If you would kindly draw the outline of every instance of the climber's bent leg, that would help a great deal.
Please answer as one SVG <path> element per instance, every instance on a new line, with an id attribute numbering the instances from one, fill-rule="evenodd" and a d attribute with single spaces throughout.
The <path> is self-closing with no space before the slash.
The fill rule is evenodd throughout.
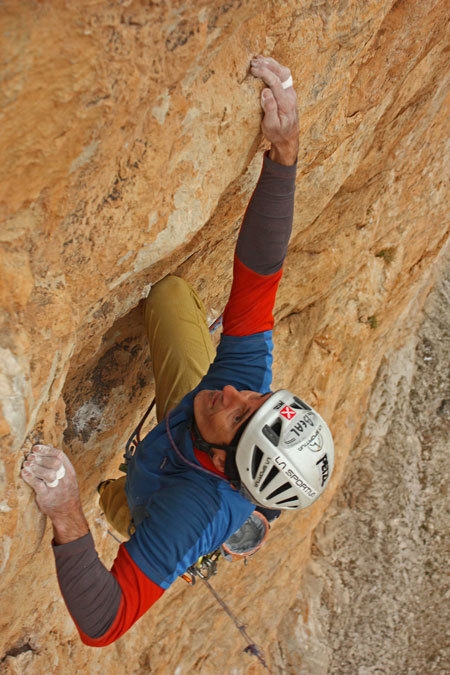
<path id="1" fill-rule="evenodd" d="M 125 538 L 128 539 L 130 535 L 131 514 L 128 505 L 125 492 L 125 487 L 126 475 L 122 477 L 105 481 L 99 485 L 98 490 L 100 494 L 99 504 L 104 512 L 106 519 L 111 526 Z"/>
<path id="2" fill-rule="evenodd" d="M 207 371 L 215 355 L 215 350 L 210 336 L 203 304 L 191 286 L 178 277 L 168 276 L 156 284 L 151 290 L 145 306 L 145 323 L 150 345 L 150 349 L 155 380 L 156 412 L 158 421 L 162 420 L 168 411 L 177 405 L 184 395 L 193 389 Z M 128 539 L 130 532 L 131 515 L 127 502 L 125 491 L 126 475 L 120 478 L 106 481 L 99 485 L 100 505 L 108 522 L 124 537 Z"/>
<path id="3" fill-rule="evenodd" d="M 209 333 L 204 306 L 197 294 L 187 282 L 176 276 L 167 276 L 152 287 L 145 306 L 145 324 L 150 345 L 150 350 L 155 381 L 156 409 L 157 421 L 163 419 L 167 412 L 176 406 L 184 396 L 195 387 L 206 373 L 215 356 L 215 350 Z"/>

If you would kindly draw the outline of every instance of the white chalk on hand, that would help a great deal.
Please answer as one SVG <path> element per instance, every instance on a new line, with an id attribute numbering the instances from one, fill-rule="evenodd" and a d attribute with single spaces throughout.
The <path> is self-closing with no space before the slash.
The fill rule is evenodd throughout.
<path id="1" fill-rule="evenodd" d="M 55 480 L 49 483 L 45 481 L 47 487 L 51 487 L 52 488 L 57 486 L 59 482 L 59 480 L 63 478 L 65 475 L 65 469 L 64 465 L 61 465 L 59 469 L 57 471 Z"/>
<path id="2" fill-rule="evenodd" d="M 281 83 L 281 86 L 285 89 L 292 87 L 293 87 L 293 80 L 291 74 L 288 78 L 288 79 Z"/>

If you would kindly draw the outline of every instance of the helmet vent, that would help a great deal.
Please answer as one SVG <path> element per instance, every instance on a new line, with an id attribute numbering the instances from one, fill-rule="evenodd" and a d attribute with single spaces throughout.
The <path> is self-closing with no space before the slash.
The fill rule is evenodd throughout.
<path id="1" fill-rule="evenodd" d="M 281 432 L 281 421 L 279 417 L 271 426 L 273 432 L 279 437 Z"/>
<path id="2" fill-rule="evenodd" d="M 275 505 L 280 506 L 283 504 L 290 504 L 294 509 L 296 505 L 299 501 L 299 500 L 297 496 L 293 496 L 279 501 Z"/>
<path id="3" fill-rule="evenodd" d="M 259 447 L 255 446 L 254 449 L 252 456 L 251 469 L 252 477 L 254 480 L 256 476 L 263 456 L 263 452 L 261 451 Z"/>
<path id="4" fill-rule="evenodd" d="M 281 422 L 278 418 L 272 425 L 265 425 L 262 430 L 262 432 L 271 443 L 277 448 L 279 442 L 281 429 Z"/>
<path id="5" fill-rule="evenodd" d="M 279 470 L 275 467 L 273 465 L 268 474 L 262 483 L 261 486 L 260 490 L 262 491 L 278 476 L 279 472 Z"/>
<path id="6" fill-rule="evenodd" d="M 283 493 L 292 488 L 291 484 L 288 482 L 286 482 L 271 493 L 267 497 L 268 501 L 269 500 Z"/>
<path id="7" fill-rule="evenodd" d="M 296 396 L 294 394 L 293 398 L 295 403 L 291 403 L 291 407 L 295 409 L 302 409 L 310 411 L 312 409 L 307 404 Z"/>

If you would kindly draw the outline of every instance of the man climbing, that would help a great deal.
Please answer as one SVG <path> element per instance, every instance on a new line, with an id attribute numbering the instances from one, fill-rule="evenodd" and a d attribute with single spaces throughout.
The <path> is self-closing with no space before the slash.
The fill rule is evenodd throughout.
<path id="1" fill-rule="evenodd" d="M 201 557 L 215 550 L 243 526 L 255 509 L 292 509 L 308 507 L 324 491 L 333 467 L 333 440 L 326 424 L 317 412 L 289 391 L 270 392 L 271 381 L 273 308 L 292 225 L 298 138 L 297 100 L 289 69 L 270 58 L 258 57 L 251 60 L 250 72 L 266 83 L 260 100 L 263 110 L 262 131 L 272 146 L 264 157 L 262 172 L 246 212 L 236 246 L 232 287 L 223 318 L 223 333 L 216 355 L 209 335 L 202 304 L 193 289 L 183 280 L 169 275 L 153 287 L 146 303 L 145 315 L 155 380 L 158 425 L 139 443 L 128 461 L 126 477 L 100 484 L 100 502 L 109 522 L 129 540 L 122 544 L 110 572 L 100 562 L 80 503 L 76 474 L 64 452 L 47 445 L 36 445 L 23 463 L 22 478 L 35 490 L 38 507 L 53 521 L 53 546 L 60 589 L 84 643 L 101 647 L 118 639 L 163 593 L 173 581 Z"/>

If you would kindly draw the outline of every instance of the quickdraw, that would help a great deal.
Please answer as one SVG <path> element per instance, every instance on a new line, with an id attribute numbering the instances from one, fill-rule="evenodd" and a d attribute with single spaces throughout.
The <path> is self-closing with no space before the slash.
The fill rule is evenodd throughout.
<path id="1" fill-rule="evenodd" d="M 197 578 L 208 579 L 217 574 L 217 562 L 221 555 L 220 549 L 217 550 L 207 555 L 200 557 L 198 561 L 193 565 L 191 565 L 181 577 L 184 581 L 193 586 L 195 583 Z"/>

